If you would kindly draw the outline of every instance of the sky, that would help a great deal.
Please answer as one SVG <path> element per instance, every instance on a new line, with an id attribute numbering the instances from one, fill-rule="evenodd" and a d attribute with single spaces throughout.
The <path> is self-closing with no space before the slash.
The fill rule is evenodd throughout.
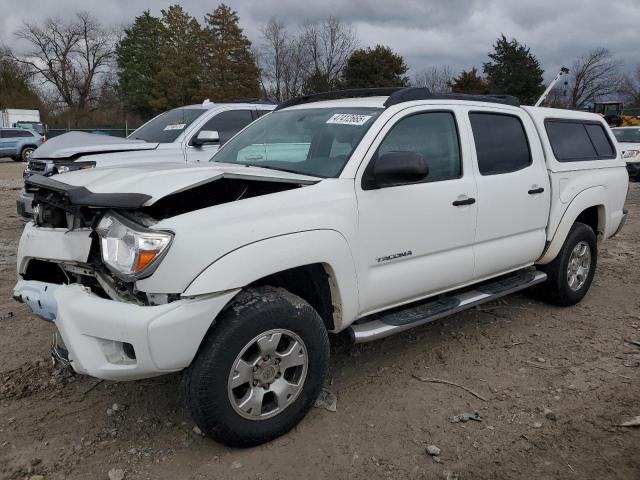
<path id="1" fill-rule="evenodd" d="M 548 81 L 565 65 L 570 67 L 576 57 L 598 47 L 608 48 L 630 70 L 640 63 L 640 0 L 314 0 L 224 0 L 240 15 L 240 23 L 249 39 L 257 46 L 261 43 L 260 26 L 273 17 L 278 17 L 294 30 L 307 19 L 321 19 L 331 14 L 356 27 L 359 47 L 386 45 L 403 56 L 412 74 L 435 65 L 449 65 L 454 72 L 477 66 L 480 70 L 497 37 L 502 33 L 527 45 L 540 61 Z M 165 1 L 149 0 L 0 0 L 0 42 L 19 51 L 23 47 L 12 34 L 26 21 L 39 22 L 48 17 L 64 17 L 77 11 L 88 10 L 104 24 L 124 26 L 147 8 L 155 15 L 172 3 L 179 3 L 192 15 L 201 20 L 204 14 L 214 9 L 219 1 L 203 0 Z"/>

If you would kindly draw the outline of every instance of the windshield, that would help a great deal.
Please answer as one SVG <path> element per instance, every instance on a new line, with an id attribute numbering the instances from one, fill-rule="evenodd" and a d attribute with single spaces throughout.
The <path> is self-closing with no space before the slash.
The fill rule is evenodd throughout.
<path id="1" fill-rule="evenodd" d="M 640 128 L 624 128 L 622 129 L 612 129 L 613 132 L 618 142 L 625 143 L 640 143 Z"/>
<path id="2" fill-rule="evenodd" d="M 383 110 L 379 108 L 312 108 L 277 111 L 261 118 L 232 139 L 213 157 L 211 161 L 256 166 L 321 177 L 337 177 L 364 134 Z"/>
<path id="3" fill-rule="evenodd" d="M 176 108 L 157 116 L 130 134 L 127 138 L 143 140 L 147 142 L 158 143 L 169 143 L 175 141 L 185 128 L 206 111 L 206 109 L 192 108 Z"/>

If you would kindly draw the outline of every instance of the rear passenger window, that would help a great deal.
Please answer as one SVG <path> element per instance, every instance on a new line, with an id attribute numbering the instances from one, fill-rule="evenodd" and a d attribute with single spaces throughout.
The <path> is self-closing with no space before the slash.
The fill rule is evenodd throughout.
<path id="1" fill-rule="evenodd" d="M 552 149 L 557 160 L 561 162 L 584 161 L 615 158 L 615 151 L 601 123 L 558 120 L 546 120 L 545 127 Z"/>
<path id="2" fill-rule="evenodd" d="M 531 154 L 525 131 L 521 121 L 517 116 L 503 114 L 470 112 L 470 118 L 476 149 L 479 170 L 482 175 L 502 174 L 517 171 L 527 167 L 531 164 Z"/>
<path id="3" fill-rule="evenodd" d="M 391 129 L 378 148 L 377 156 L 391 152 L 412 152 L 420 154 L 426 162 L 429 170 L 425 182 L 432 182 L 453 179 L 461 177 L 461 159 L 456 122 L 452 112 L 429 112 L 411 115 L 402 119 Z"/>

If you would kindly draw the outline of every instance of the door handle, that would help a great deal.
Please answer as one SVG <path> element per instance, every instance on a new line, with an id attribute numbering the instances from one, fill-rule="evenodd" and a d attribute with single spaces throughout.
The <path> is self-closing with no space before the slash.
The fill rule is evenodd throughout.
<path id="1" fill-rule="evenodd" d="M 527 193 L 531 195 L 543 193 L 544 192 L 544 188 L 542 187 L 537 187 L 539 188 L 531 189 Z"/>
<path id="2" fill-rule="evenodd" d="M 461 206 L 474 204 L 476 200 L 474 199 L 476 198 L 466 198 L 468 199 L 458 200 L 457 200 L 453 202 L 452 203 L 453 206 Z"/>

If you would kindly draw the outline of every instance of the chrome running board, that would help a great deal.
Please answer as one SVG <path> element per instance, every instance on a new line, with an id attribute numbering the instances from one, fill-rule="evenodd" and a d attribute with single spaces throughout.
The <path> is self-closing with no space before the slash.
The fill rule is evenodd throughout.
<path id="1" fill-rule="evenodd" d="M 349 327 L 349 334 L 355 343 L 370 342 L 433 321 L 530 287 L 546 280 L 548 276 L 543 272 L 532 270 L 527 270 L 496 278 L 472 287 L 421 302 L 364 317 Z"/>

